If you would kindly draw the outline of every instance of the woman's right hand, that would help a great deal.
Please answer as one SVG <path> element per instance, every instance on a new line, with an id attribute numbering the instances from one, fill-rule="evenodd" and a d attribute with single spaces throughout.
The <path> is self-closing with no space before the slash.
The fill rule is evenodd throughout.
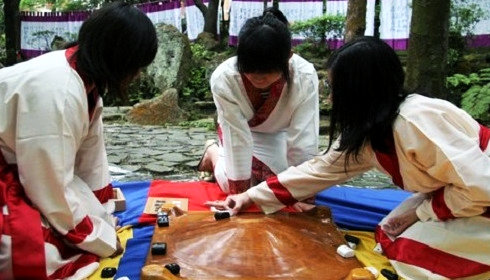
<path id="1" fill-rule="evenodd" d="M 239 194 L 229 195 L 225 200 L 219 201 L 209 201 L 205 202 L 205 205 L 214 207 L 219 210 L 225 211 L 229 211 L 231 215 L 236 215 L 241 211 L 247 209 L 253 202 L 249 196 L 246 192 Z"/>

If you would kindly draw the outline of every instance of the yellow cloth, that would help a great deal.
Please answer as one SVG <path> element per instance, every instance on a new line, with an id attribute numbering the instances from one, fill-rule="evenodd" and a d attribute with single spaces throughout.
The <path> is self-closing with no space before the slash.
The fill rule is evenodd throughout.
<path id="1" fill-rule="evenodd" d="M 360 238 L 360 242 L 357 246 L 355 252 L 356 258 L 366 267 L 370 266 L 376 268 L 379 273 L 377 280 L 387 280 L 381 273 L 381 269 L 387 269 L 393 272 L 395 271 L 391 265 L 389 261 L 384 255 L 377 253 L 372 250 L 376 247 L 376 243 L 373 232 L 363 231 L 344 231 L 344 233 Z"/>
<path id="2" fill-rule="evenodd" d="M 107 267 L 114 267 L 118 268 L 119 262 L 123 255 L 124 254 L 121 254 L 113 258 L 104 258 L 100 260 L 100 264 L 98 269 L 87 279 L 90 280 L 96 280 L 103 279 L 105 280 L 110 279 L 114 279 L 112 278 L 101 278 L 101 270 Z M 132 238 L 133 236 L 132 226 L 124 226 L 117 231 L 117 234 L 121 243 L 122 248 L 126 248 L 126 246 L 127 240 Z"/>

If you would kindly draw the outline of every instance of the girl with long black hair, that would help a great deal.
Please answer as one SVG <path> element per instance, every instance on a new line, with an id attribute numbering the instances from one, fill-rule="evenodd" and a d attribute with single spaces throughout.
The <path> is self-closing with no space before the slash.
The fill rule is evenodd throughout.
<path id="1" fill-rule="evenodd" d="M 370 37 L 361 37 L 343 46 L 329 58 L 328 65 L 333 107 L 331 118 L 330 145 L 326 153 L 300 165 L 289 169 L 239 195 L 231 195 L 224 201 L 207 203 L 221 209 L 226 209 L 235 214 L 254 202 L 266 213 L 272 213 L 333 185 L 339 184 L 363 172 L 375 168 L 391 176 L 395 184 L 415 194 L 395 209 L 381 222 L 376 230 L 376 238 L 399 275 L 407 279 L 490 279 L 490 131 L 476 121 L 468 114 L 447 101 L 414 94 L 408 94 L 403 90 L 404 74 L 400 61 L 391 47 L 381 40 Z"/>

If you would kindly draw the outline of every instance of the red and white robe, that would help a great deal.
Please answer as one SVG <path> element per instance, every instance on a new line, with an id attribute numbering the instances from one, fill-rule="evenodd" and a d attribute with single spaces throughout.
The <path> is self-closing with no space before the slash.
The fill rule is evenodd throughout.
<path id="1" fill-rule="evenodd" d="M 97 269 L 99 257 L 108 257 L 116 251 L 115 220 L 111 214 L 114 209 L 113 202 L 107 200 L 113 196 L 104 144 L 101 113 L 102 101 L 94 90 L 87 91 L 83 81 L 77 71 L 72 49 L 64 51 L 55 51 L 11 67 L 0 69 L 0 204 L 2 211 L 0 218 L 0 279 L 83 279 Z"/>
<path id="2" fill-rule="evenodd" d="M 319 191 L 344 181 L 370 169 L 375 168 L 392 176 L 394 182 L 401 187 L 416 194 L 390 213 L 380 224 L 381 225 L 389 218 L 404 211 L 409 207 L 414 207 L 420 220 L 396 238 L 388 236 L 378 227 L 376 236 L 387 256 L 398 273 L 407 279 L 442 279 L 453 278 L 476 279 L 490 279 L 490 133 L 488 128 L 481 126 L 465 112 L 448 102 L 414 94 L 409 96 L 401 105 L 399 115 L 393 126 L 393 151 L 389 154 L 376 153 L 368 144 L 363 148 L 358 161 L 351 161 L 344 173 L 344 155 L 332 150 L 297 167 L 291 167 L 286 171 L 247 191 L 252 200 L 261 207 L 264 212 L 270 213 L 304 199 Z"/>
<path id="3" fill-rule="evenodd" d="M 266 97 L 255 91 L 249 81 L 237 71 L 236 62 L 236 57 L 231 58 L 221 64 L 212 75 L 210 82 L 214 100 L 217 108 L 218 120 L 218 133 L 220 140 L 220 157 L 214 169 L 215 178 L 223 191 L 231 193 L 239 193 L 258 183 L 284 170 L 290 166 L 294 166 L 314 157 L 318 150 L 319 116 L 318 77 L 313 65 L 297 55 L 293 55 L 289 62 L 290 79 L 288 83 L 284 80 L 280 80 L 274 83 Z"/>

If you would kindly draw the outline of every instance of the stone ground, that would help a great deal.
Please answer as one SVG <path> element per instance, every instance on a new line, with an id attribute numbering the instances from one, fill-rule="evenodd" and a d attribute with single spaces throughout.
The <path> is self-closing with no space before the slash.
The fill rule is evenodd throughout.
<path id="1" fill-rule="evenodd" d="M 187 128 L 176 126 L 145 126 L 123 122 L 126 108 L 104 108 L 104 125 L 106 148 L 112 176 L 114 180 L 121 181 L 149 180 L 154 179 L 181 180 L 198 180 L 196 168 L 204 149 L 204 144 L 207 139 L 216 139 L 215 131 L 210 131 L 204 128 Z M 384 175 L 375 171 L 371 171 L 356 179 L 350 181 L 347 183 L 356 186 L 368 186 L 378 188 L 392 187 L 390 180 Z M 328 143 L 325 135 L 320 136 L 320 150 L 325 149 Z"/>

